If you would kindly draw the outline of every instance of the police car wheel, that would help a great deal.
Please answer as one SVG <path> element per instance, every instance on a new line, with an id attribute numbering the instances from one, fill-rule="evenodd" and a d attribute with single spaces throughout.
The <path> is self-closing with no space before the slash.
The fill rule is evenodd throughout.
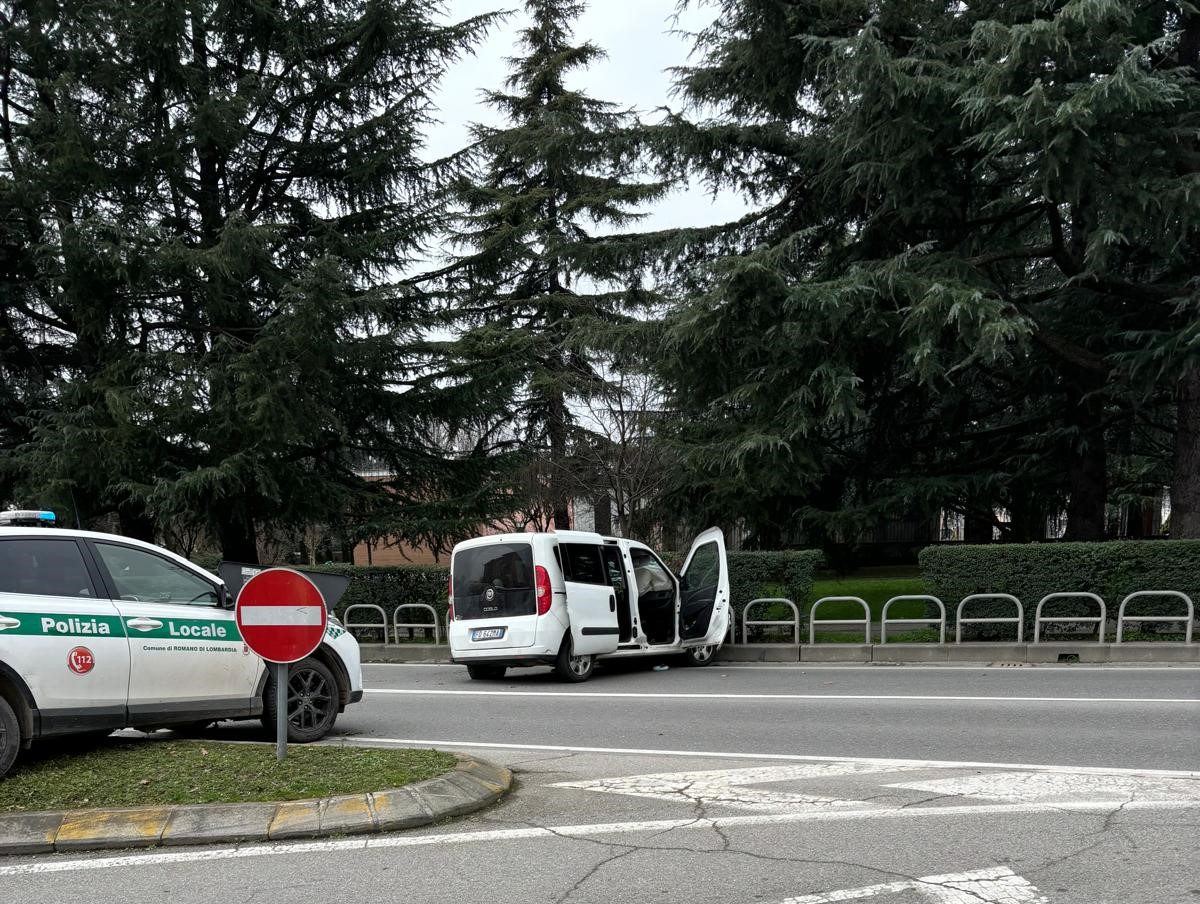
<path id="1" fill-rule="evenodd" d="M 21 742 L 19 726 L 16 715 L 12 708 L 4 698 L 0 696 L 0 776 L 4 775 L 11 767 L 15 761 L 19 750 Z"/>
<path id="2" fill-rule="evenodd" d="M 315 659 L 306 659 L 289 666 L 288 709 L 288 740 L 297 743 L 312 742 L 324 737 L 332 727 L 338 714 L 339 690 L 333 674 L 323 663 Z M 269 731 L 274 731 L 276 723 L 275 689 L 273 680 L 269 679 L 264 692 L 263 722 Z"/>

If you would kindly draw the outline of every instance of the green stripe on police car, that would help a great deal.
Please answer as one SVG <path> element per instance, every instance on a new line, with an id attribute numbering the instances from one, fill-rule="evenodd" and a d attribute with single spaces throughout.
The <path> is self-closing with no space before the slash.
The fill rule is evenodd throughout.
<path id="1" fill-rule="evenodd" d="M 17 620 L 21 624 L 0 632 L 0 637 L 8 635 L 81 637 L 92 636 L 106 636 L 154 639 L 180 639 L 241 642 L 241 636 L 234 620 L 223 620 L 155 618 L 163 622 L 162 627 L 144 631 L 131 629 L 127 631 L 121 618 L 109 616 L 73 615 L 54 613 L 0 612 L 0 615 Z"/>

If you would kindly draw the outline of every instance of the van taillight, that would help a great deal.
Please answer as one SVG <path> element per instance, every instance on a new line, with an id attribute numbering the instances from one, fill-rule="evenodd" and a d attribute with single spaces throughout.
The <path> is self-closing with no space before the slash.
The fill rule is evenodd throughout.
<path id="1" fill-rule="evenodd" d="M 547 570 L 542 566 L 536 566 L 535 571 L 535 583 L 538 615 L 544 615 L 550 610 L 552 601 L 552 588 Z"/>
<path id="2" fill-rule="evenodd" d="M 448 581 L 448 588 L 447 592 L 448 598 L 447 623 L 454 620 L 453 595 L 453 580 L 451 576 Z"/>

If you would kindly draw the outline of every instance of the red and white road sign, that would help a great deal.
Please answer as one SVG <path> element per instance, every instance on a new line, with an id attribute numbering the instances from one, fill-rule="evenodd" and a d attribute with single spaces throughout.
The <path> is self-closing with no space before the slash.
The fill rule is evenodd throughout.
<path id="1" fill-rule="evenodd" d="M 251 650 L 269 662 L 282 663 L 296 662 L 311 654 L 319 645 L 327 627 L 327 613 L 323 596 L 313 582 L 302 574 L 287 568 L 272 568 L 255 574 L 242 587 L 236 600 L 236 621 L 243 639 Z"/>

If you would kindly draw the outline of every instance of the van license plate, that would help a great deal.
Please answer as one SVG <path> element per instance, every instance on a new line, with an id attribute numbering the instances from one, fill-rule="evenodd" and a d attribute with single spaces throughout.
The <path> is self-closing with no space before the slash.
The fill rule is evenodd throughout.
<path id="1" fill-rule="evenodd" d="M 503 639 L 506 629 L 501 627 L 499 628 L 491 628 L 473 629 L 471 633 L 471 641 L 477 641 L 494 640 Z"/>

